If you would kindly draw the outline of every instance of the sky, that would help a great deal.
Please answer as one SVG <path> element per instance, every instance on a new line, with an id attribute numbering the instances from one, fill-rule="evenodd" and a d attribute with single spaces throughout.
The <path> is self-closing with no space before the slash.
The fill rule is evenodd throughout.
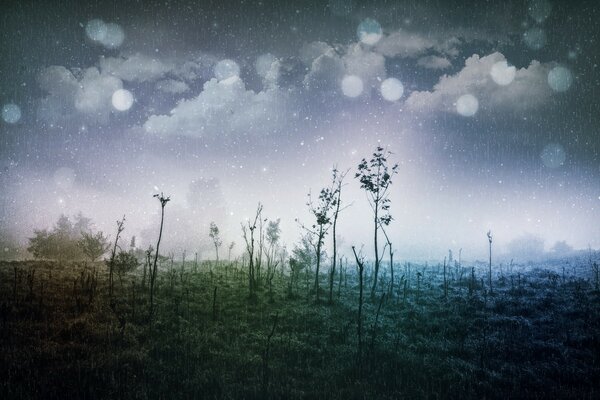
<path id="1" fill-rule="evenodd" d="M 392 153 L 388 161 L 400 164 L 390 192 L 392 221 L 389 231 L 398 259 L 436 260 L 462 247 L 465 259 L 485 258 L 489 229 L 500 253 L 511 240 L 527 234 L 543 237 L 548 248 L 561 239 L 576 248 L 600 248 L 600 110 L 599 29 L 600 7 L 593 1 L 352 1 L 348 0 L 298 1 L 26 1 L 2 2 L 0 9 L 0 228 L 0 242 L 5 247 L 26 243 L 34 229 L 51 227 L 60 214 L 83 213 L 94 221 L 96 228 L 112 234 L 116 220 L 126 215 L 125 235 L 135 235 L 142 246 L 156 241 L 161 207 L 153 195 L 159 191 L 172 196 L 165 213 L 165 249 L 210 252 L 208 226 L 212 220 L 220 226 L 225 243 L 235 241 L 234 254 L 243 251 L 240 224 L 253 215 L 259 201 L 264 205 L 264 217 L 281 220 L 282 237 L 290 249 L 302 233 L 298 223 L 311 223 L 306 196 L 330 183 L 332 167 L 348 171 L 342 201 L 349 206 L 340 216 L 338 232 L 344 249 L 365 244 L 365 253 L 372 252 L 371 208 L 354 175 L 359 161 L 381 146 Z"/>

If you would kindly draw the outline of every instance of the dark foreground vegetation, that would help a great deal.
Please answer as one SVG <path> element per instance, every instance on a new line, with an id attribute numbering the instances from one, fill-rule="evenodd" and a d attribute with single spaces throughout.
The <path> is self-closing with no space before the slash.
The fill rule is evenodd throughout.
<path id="1" fill-rule="evenodd" d="M 269 281 L 258 278 L 253 291 L 249 294 L 247 265 L 241 262 L 172 262 L 164 259 L 155 280 L 154 305 L 150 307 L 149 283 L 140 268 L 116 275 L 111 301 L 106 263 L 33 261 L 0 263 L 0 398 L 73 398 L 84 399 L 107 398 L 261 398 L 368 398 L 555 398 L 594 399 L 600 397 L 600 295 L 587 266 L 574 263 L 556 269 L 515 267 L 494 273 L 492 291 L 488 286 L 487 268 L 396 265 L 396 283 L 390 291 L 390 277 L 382 273 L 379 288 L 372 296 L 366 289 L 358 331 L 359 277 L 355 264 L 342 265 L 334 283 L 332 304 L 325 286 L 318 302 L 313 289 L 314 271 L 299 271 L 293 281 L 285 270 L 275 272 Z M 366 266 L 364 288 L 369 288 L 374 273 Z"/>

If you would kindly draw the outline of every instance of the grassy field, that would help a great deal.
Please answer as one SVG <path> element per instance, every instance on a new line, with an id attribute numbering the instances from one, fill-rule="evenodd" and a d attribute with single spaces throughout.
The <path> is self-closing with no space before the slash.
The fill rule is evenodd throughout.
<path id="1" fill-rule="evenodd" d="M 353 266 L 334 289 L 334 304 L 328 304 L 325 273 L 320 303 L 311 292 L 314 277 L 301 275 L 290 294 L 287 275 L 276 274 L 271 291 L 264 282 L 255 297 L 249 298 L 247 275 L 241 264 L 205 262 L 197 266 L 176 264 L 159 272 L 155 314 L 149 317 L 149 296 L 139 271 L 115 280 L 114 302 L 109 302 L 106 267 L 102 264 L 27 261 L 0 263 L 0 399 L 51 398 L 160 398 L 248 398 L 432 399 L 443 398 L 551 398 L 596 399 L 600 397 L 600 294 L 589 277 L 578 272 L 586 266 L 560 271 L 533 268 L 496 272 L 490 293 L 484 269 L 448 270 L 446 295 L 440 266 L 397 266 L 395 292 L 370 298 L 367 293 L 363 310 L 362 352 L 358 354 L 357 322 L 358 286 Z"/>

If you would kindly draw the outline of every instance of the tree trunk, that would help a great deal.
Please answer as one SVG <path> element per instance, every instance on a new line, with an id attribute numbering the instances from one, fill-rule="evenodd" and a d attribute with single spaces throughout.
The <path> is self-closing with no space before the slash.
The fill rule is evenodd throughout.
<path id="1" fill-rule="evenodd" d="M 373 281 L 371 291 L 371 296 L 374 296 L 376 291 L 377 283 L 379 268 L 378 243 L 378 204 L 379 203 L 375 202 L 375 209 L 374 226 L 375 224 L 374 237 L 375 259 Z"/>
<path id="2" fill-rule="evenodd" d="M 154 289 L 157 272 L 157 262 L 159 254 L 159 248 L 162 235 L 163 226 L 164 220 L 164 205 L 161 205 L 161 221 L 155 254 L 152 271 L 151 277 L 150 300 L 150 315 L 152 315 L 154 310 Z"/>

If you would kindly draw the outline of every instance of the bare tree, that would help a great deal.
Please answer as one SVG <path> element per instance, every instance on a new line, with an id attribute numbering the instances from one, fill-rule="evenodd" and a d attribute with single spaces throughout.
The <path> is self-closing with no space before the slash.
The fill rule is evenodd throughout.
<path id="1" fill-rule="evenodd" d="M 364 262 L 364 258 L 361 251 L 360 254 L 356 254 L 355 246 L 352 246 L 352 250 L 354 254 L 359 274 L 359 300 L 357 318 L 357 327 L 358 349 L 357 348 L 358 363 L 359 367 L 361 365 L 362 355 L 362 317 L 363 295 L 363 284 Z"/>
<path id="2" fill-rule="evenodd" d="M 161 207 L 161 220 L 158 239 L 157 242 L 151 275 L 150 284 L 150 315 L 152 315 L 154 310 L 154 301 L 153 303 L 154 295 L 154 289 L 157 272 L 157 263 L 159 255 L 159 248 L 162 236 L 163 227 L 164 223 L 164 212 L 166 204 L 170 201 L 170 197 L 165 197 L 163 193 L 159 194 L 156 194 L 153 196 L 159 200 Z"/>
<path id="3" fill-rule="evenodd" d="M 373 211 L 374 233 L 374 242 L 375 260 L 373 282 L 370 296 L 374 296 L 377 286 L 377 282 L 380 264 L 378 241 L 378 231 L 382 225 L 389 225 L 392 219 L 389 213 L 390 201 L 388 197 L 389 193 L 389 188 L 392 183 L 392 176 L 398 172 L 398 164 L 388 167 L 387 157 L 392 152 L 386 151 L 379 145 L 370 160 L 363 159 L 358 166 L 358 168 L 355 178 L 359 179 L 361 186 L 365 191 L 371 207 Z"/>
<path id="4" fill-rule="evenodd" d="M 115 259 L 117 252 L 117 248 L 119 248 L 118 243 L 120 236 L 124 229 L 125 216 L 121 220 L 116 221 L 117 227 L 117 232 L 111 255 L 109 262 L 109 296 L 111 304 L 113 300 L 113 278 Z"/>
<path id="5" fill-rule="evenodd" d="M 257 227 L 258 222 L 262 219 L 262 214 L 263 206 L 259 202 L 256 212 L 255 217 L 252 224 L 249 219 L 246 223 L 246 225 L 242 224 L 242 232 L 244 240 L 246 244 L 246 250 L 248 254 L 249 262 L 248 270 L 249 288 L 250 297 L 254 296 L 255 284 L 256 286 L 255 273 L 254 257 L 255 249 L 255 242 L 254 233 Z"/>
<path id="6" fill-rule="evenodd" d="M 219 258 L 219 248 L 222 244 L 222 241 L 220 237 L 220 232 L 218 226 L 214 223 L 216 222 L 211 222 L 210 225 L 209 232 L 209 236 L 213 242 L 215 248 L 216 254 L 216 260 L 218 264 Z"/>
<path id="7" fill-rule="evenodd" d="M 493 238 L 492 237 L 491 230 L 487 231 L 487 235 L 489 243 L 489 277 L 488 275 L 489 283 L 490 293 L 492 293 L 492 247 L 492 242 Z"/>
<path id="8" fill-rule="evenodd" d="M 390 281 L 389 292 L 393 297 L 394 281 L 394 255 L 395 253 L 393 249 L 392 243 L 386 231 L 383 226 L 383 224 L 380 224 L 381 229 L 385 237 L 386 241 L 386 245 L 388 249 L 389 253 L 390 273 Z"/>
<path id="9" fill-rule="evenodd" d="M 279 243 L 281 231 L 280 226 L 280 218 L 275 221 L 269 221 L 266 230 L 266 241 L 264 253 L 265 253 L 267 266 L 266 277 L 269 287 L 269 292 L 272 296 L 272 281 L 275 275 L 276 268 L 280 261 L 276 257 L 276 253 L 279 247 Z"/>
<path id="10" fill-rule="evenodd" d="M 341 173 L 334 165 L 332 172 L 332 182 L 333 194 L 332 205 L 333 209 L 332 222 L 332 234 L 333 238 L 332 255 L 332 264 L 329 276 L 329 303 L 333 303 L 333 288 L 336 269 L 337 257 L 337 239 L 336 235 L 337 231 L 337 222 L 340 212 L 344 210 L 346 207 L 341 208 L 341 193 L 344 179 L 349 171 L 349 169 Z"/>
<path id="11" fill-rule="evenodd" d="M 230 263 L 231 259 L 231 253 L 235 245 L 235 243 L 233 240 L 228 247 L 228 260 Z"/>

